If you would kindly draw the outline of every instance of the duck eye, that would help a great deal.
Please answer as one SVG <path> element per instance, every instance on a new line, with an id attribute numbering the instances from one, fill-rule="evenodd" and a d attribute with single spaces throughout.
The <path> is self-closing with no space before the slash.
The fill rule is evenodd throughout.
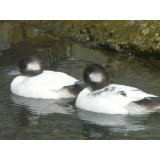
<path id="1" fill-rule="evenodd" d="M 22 64 L 22 68 L 24 68 L 25 69 L 27 65 L 28 64 L 23 63 L 25 64 Z"/>

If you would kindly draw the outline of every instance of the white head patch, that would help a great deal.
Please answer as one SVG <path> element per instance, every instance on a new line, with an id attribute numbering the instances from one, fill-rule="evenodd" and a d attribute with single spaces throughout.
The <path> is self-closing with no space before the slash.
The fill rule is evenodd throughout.
<path id="1" fill-rule="evenodd" d="M 90 80 L 93 82 L 101 82 L 103 78 L 103 75 L 100 73 L 91 73 L 89 76 Z"/>
<path id="2" fill-rule="evenodd" d="M 29 63 L 27 66 L 27 70 L 32 70 L 37 71 L 35 70 L 40 70 L 40 65 L 36 62 L 32 62 L 34 63 Z"/>

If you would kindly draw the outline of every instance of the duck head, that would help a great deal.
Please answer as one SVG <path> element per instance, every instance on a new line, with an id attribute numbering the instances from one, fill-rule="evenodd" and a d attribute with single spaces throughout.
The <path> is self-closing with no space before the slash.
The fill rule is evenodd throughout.
<path id="1" fill-rule="evenodd" d="M 85 69 L 83 73 L 84 82 L 90 86 L 93 90 L 94 91 L 105 87 L 109 85 L 109 77 L 108 73 L 104 67 L 100 65 L 96 64 L 92 64 L 87 67 Z"/>
<path id="2" fill-rule="evenodd" d="M 92 64 L 88 66 L 84 69 L 83 76 L 83 80 L 81 79 L 75 83 L 78 84 L 82 84 L 86 83 L 87 84 L 91 87 L 93 91 L 104 88 L 105 87 L 109 85 L 109 77 L 108 73 L 104 67 L 100 65 L 96 64 Z"/>
<path id="3" fill-rule="evenodd" d="M 40 59 L 35 57 L 25 57 L 21 59 L 20 60 L 18 63 L 19 72 L 18 70 L 14 70 L 10 72 L 9 71 L 9 75 L 16 75 L 21 74 L 25 76 L 35 76 L 41 74 L 43 72 L 43 68 L 42 63 Z"/>

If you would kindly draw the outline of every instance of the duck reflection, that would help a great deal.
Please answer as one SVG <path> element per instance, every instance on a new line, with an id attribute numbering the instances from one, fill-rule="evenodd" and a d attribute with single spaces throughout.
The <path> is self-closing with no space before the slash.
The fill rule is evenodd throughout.
<path id="1" fill-rule="evenodd" d="M 28 98 L 17 96 L 13 94 L 11 96 L 12 101 L 17 105 L 19 106 L 19 105 L 23 106 L 29 110 L 34 114 L 39 115 L 46 115 L 50 113 L 55 113 L 68 114 L 72 114 L 73 111 L 74 113 L 74 109 L 72 104 L 74 103 L 73 100 L 74 99 L 68 99 L 52 100 L 40 99 Z"/>
<path id="2" fill-rule="evenodd" d="M 115 133 L 122 133 L 123 135 L 127 135 L 128 132 L 133 131 L 138 131 L 145 130 L 146 128 L 145 124 L 143 123 L 146 118 L 147 120 L 148 114 L 138 115 L 113 115 L 98 113 L 91 112 L 80 109 L 77 109 L 77 113 L 79 118 L 82 120 L 83 120 L 83 133 L 88 135 L 86 136 L 92 138 L 90 139 L 96 138 L 100 139 L 102 138 L 106 139 L 107 136 L 112 135 Z"/>

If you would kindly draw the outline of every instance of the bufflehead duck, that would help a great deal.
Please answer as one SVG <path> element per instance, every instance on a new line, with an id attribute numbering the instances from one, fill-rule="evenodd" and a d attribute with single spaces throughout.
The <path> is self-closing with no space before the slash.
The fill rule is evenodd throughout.
<path id="1" fill-rule="evenodd" d="M 34 98 L 53 99 L 68 98 L 75 97 L 82 89 L 83 88 L 79 86 L 74 83 L 78 80 L 64 73 L 60 72 L 51 71 L 47 70 L 43 70 L 43 68 L 41 60 L 35 57 L 25 57 L 20 60 L 18 64 L 19 70 L 21 74 L 13 79 L 10 86 L 11 92 L 19 96 Z M 9 74 L 13 75 L 18 74 L 18 73 L 13 71 Z"/>
<path id="2" fill-rule="evenodd" d="M 150 94 L 148 94 L 136 88 L 128 86 L 115 84 L 110 84 L 109 82 L 109 78 L 108 73 L 105 68 L 100 65 L 96 64 L 92 64 L 85 68 L 84 72 L 83 73 L 84 82 L 90 86 L 82 90 L 79 94 L 76 100 L 76 106 L 79 108 L 95 112 L 113 114 L 140 114 L 145 112 L 152 111 L 158 109 L 160 105 L 155 103 L 151 101 L 148 97 L 157 97 L 157 96 Z"/>

